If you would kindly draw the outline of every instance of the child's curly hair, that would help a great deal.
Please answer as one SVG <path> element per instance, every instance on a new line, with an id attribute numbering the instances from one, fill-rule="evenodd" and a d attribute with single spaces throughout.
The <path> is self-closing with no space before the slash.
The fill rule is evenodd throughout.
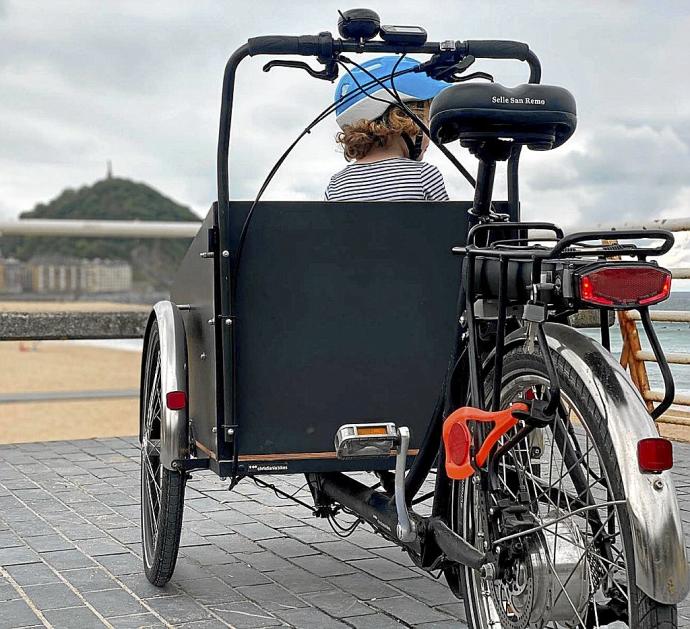
<path id="1" fill-rule="evenodd" d="M 342 146 L 345 158 L 348 162 L 363 158 L 376 146 L 383 147 L 391 137 L 406 134 L 411 137 L 415 137 L 421 131 L 416 123 L 397 105 L 392 104 L 382 116 L 374 120 L 360 120 L 351 125 L 345 125 L 342 131 L 336 135 L 336 142 Z M 428 115 L 429 101 L 416 101 L 406 104 L 419 118 L 425 121 Z"/>

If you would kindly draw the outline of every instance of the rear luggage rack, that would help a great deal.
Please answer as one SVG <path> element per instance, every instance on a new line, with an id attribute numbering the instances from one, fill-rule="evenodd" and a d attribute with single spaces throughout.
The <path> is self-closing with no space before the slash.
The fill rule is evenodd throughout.
<path id="1" fill-rule="evenodd" d="M 471 406 L 496 412 L 500 406 L 500 387 L 506 335 L 509 317 L 520 320 L 518 324 L 526 328 L 528 351 L 535 351 L 535 345 L 545 347 L 544 322 L 561 320 L 580 309 L 596 309 L 600 311 L 602 346 L 610 347 L 608 309 L 637 309 L 662 372 L 666 391 L 663 402 L 652 412 L 655 419 L 670 406 L 674 393 L 672 376 L 651 323 L 648 306 L 666 298 L 670 290 L 670 273 L 647 259 L 668 253 L 674 242 L 673 233 L 661 229 L 635 230 L 584 231 L 567 235 L 555 224 L 543 222 L 489 222 L 475 225 L 469 232 L 466 246 L 453 248 L 452 252 L 464 256 L 463 281 L 468 308 L 465 329 L 468 336 Z M 614 290 L 610 299 L 598 298 L 593 288 L 584 295 L 582 278 L 598 272 L 603 278 L 622 274 L 600 272 L 609 266 L 613 269 L 618 267 L 639 268 L 641 273 L 664 279 L 663 287 L 647 298 L 637 298 L 636 285 L 621 297 Z M 479 324 L 495 328 L 496 344 L 492 359 L 494 378 L 492 399 L 487 401 L 480 383 L 486 366 L 481 364 L 482 349 L 477 328 Z M 560 389 L 549 352 L 543 352 L 551 384 L 551 400 L 558 400 Z M 621 260 L 624 256 L 633 257 L 637 262 Z"/>

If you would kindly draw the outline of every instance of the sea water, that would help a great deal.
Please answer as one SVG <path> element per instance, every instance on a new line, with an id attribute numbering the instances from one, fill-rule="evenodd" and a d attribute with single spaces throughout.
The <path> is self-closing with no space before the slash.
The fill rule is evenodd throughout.
<path id="1" fill-rule="evenodd" d="M 690 353 L 690 323 L 654 322 L 654 328 L 665 353 Z M 690 312 L 690 292 L 676 292 L 665 302 L 651 308 L 651 310 L 670 310 Z M 670 365 L 675 381 L 676 391 L 680 393 L 690 393 L 690 365 Z M 663 391 L 663 381 L 656 363 L 648 362 L 646 364 L 651 390 Z M 616 323 L 610 330 L 612 353 L 620 358 L 622 340 L 619 328 Z M 651 347 L 646 337 L 642 324 L 638 321 L 637 325 L 643 350 L 651 351 Z M 581 331 L 599 341 L 600 335 L 598 330 L 587 329 Z"/>

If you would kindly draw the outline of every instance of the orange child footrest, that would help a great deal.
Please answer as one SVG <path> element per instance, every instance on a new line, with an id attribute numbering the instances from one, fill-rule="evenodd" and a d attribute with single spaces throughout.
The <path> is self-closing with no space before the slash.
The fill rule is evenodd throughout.
<path id="1" fill-rule="evenodd" d="M 455 411 L 445 419 L 443 430 L 443 438 L 445 450 L 445 466 L 448 477 L 453 480 L 463 480 L 471 476 L 475 470 L 470 459 L 472 441 L 472 435 L 467 425 L 468 421 L 490 422 L 495 423 L 494 427 L 485 439 L 475 457 L 476 464 L 480 467 L 485 464 L 491 450 L 500 439 L 504 435 L 519 422 L 513 414 L 518 411 L 528 412 L 528 406 L 523 403 L 515 403 L 505 410 L 494 412 L 485 411 L 472 407 L 464 407 Z"/>

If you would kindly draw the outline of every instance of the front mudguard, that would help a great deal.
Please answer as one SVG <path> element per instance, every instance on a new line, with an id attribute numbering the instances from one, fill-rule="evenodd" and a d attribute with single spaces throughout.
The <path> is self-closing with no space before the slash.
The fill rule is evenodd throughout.
<path id="1" fill-rule="evenodd" d="M 161 301 L 156 303 L 149 317 L 144 337 L 143 356 L 145 361 L 152 326 L 157 323 L 160 343 L 161 393 L 161 420 L 160 461 L 164 468 L 171 470 L 175 469 L 174 462 L 189 458 L 188 415 L 188 404 L 181 410 L 171 410 L 166 405 L 166 393 L 173 391 L 184 391 L 188 398 L 188 367 L 185 329 L 181 314 L 176 305 L 169 301 Z M 143 396 L 146 364 L 142 364 L 141 391 Z M 145 402 L 142 397 L 140 403 L 143 410 Z M 142 437 L 140 421 L 140 442 Z"/>
<path id="2" fill-rule="evenodd" d="M 690 582 L 681 519 L 671 472 L 667 471 L 660 474 L 645 474 L 639 470 L 636 446 L 641 439 L 658 436 L 658 431 L 639 393 L 617 360 L 597 342 L 572 328 L 561 324 L 547 323 L 544 327 L 550 349 L 572 366 L 583 381 L 602 415 L 606 420 L 622 477 L 631 524 L 635 558 L 636 585 L 652 599 L 665 604 L 677 604 L 685 598 L 690 588 Z M 506 339 L 506 349 L 526 342 L 525 330 L 517 330 Z"/>

